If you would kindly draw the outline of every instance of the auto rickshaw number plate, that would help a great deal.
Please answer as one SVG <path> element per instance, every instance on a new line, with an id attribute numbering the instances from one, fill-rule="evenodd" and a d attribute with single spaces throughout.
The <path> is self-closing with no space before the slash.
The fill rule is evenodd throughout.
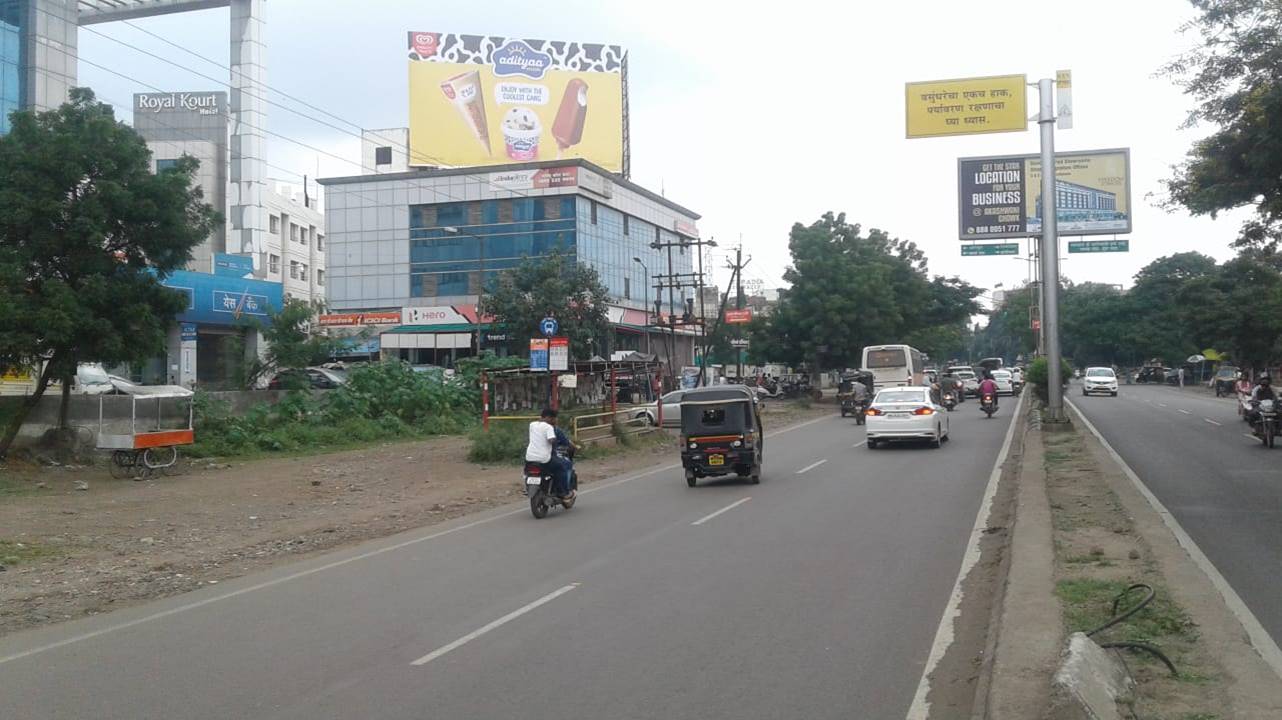
<path id="1" fill-rule="evenodd" d="M 724 465 L 725 460 L 723 455 L 718 454 L 714 454 L 709 456 L 708 461 L 710 466 L 719 466 Z"/>

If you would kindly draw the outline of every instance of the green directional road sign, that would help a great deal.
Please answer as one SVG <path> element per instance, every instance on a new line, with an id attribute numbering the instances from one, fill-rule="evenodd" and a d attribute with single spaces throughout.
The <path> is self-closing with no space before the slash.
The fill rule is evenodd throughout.
<path id="1" fill-rule="evenodd" d="M 986 244 L 968 244 L 962 245 L 962 256 L 982 256 L 1005 255 L 1018 255 L 1020 252 L 1020 247 L 1018 243 L 990 243 Z"/>
<path id="2" fill-rule="evenodd" d="M 1094 253 L 1117 252 L 1129 252 L 1129 240 L 1101 240 L 1099 241 L 1072 241 L 1068 242 L 1068 253 Z"/>

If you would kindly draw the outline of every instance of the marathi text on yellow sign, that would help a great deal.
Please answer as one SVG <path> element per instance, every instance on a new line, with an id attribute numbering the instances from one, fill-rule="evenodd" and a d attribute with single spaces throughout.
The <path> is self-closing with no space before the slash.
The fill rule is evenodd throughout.
<path id="1" fill-rule="evenodd" d="M 1027 130 L 1027 92 L 1026 75 L 1000 76 L 906 83 L 906 134 L 908 138 L 1019 131 Z"/>

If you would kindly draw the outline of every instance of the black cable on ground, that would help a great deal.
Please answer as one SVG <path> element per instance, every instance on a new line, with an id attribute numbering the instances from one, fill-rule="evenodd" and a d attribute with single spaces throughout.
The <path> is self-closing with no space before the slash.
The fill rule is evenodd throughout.
<path id="1" fill-rule="evenodd" d="M 1089 638 L 1128 619 L 1150 604 L 1156 598 L 1156 591 L 1149 585 L 1145 583 L 1135 583 L 1128 587 L 1115 597 L 1112 604 L 1112 617 L 1101 625 L 1085 633 Z M 1118 641 L 1099 644 L 1101 648 L 1127 649 L 1140 650 L 1150 653 L 1163 662 L 1173 677 L 1178 675 L 1176 668 L 1170 659 L 1159 649 L 1151 644 L 1129 641 Z M 1145 590 L 1146 594 L 1143 599 L 1124 612 L 1118 613 L 1119 604 L 1135 590 Z"/>

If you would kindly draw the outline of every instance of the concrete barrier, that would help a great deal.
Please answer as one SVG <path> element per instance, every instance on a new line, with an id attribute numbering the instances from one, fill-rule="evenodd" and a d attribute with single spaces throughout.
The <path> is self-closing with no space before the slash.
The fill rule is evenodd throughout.
<path id="1" fill-rule="evenodd" d="M 1061 659 L 1061 663 L 1053 678 L 1049 719 L 1054 720 L 1123 720 L 1116 704 L 1132 700 L 1134 684 L 1122 663 L 1110 652 L 1101 648 L 1083 633 L 1078 632 L 1070 635 Z"/>

